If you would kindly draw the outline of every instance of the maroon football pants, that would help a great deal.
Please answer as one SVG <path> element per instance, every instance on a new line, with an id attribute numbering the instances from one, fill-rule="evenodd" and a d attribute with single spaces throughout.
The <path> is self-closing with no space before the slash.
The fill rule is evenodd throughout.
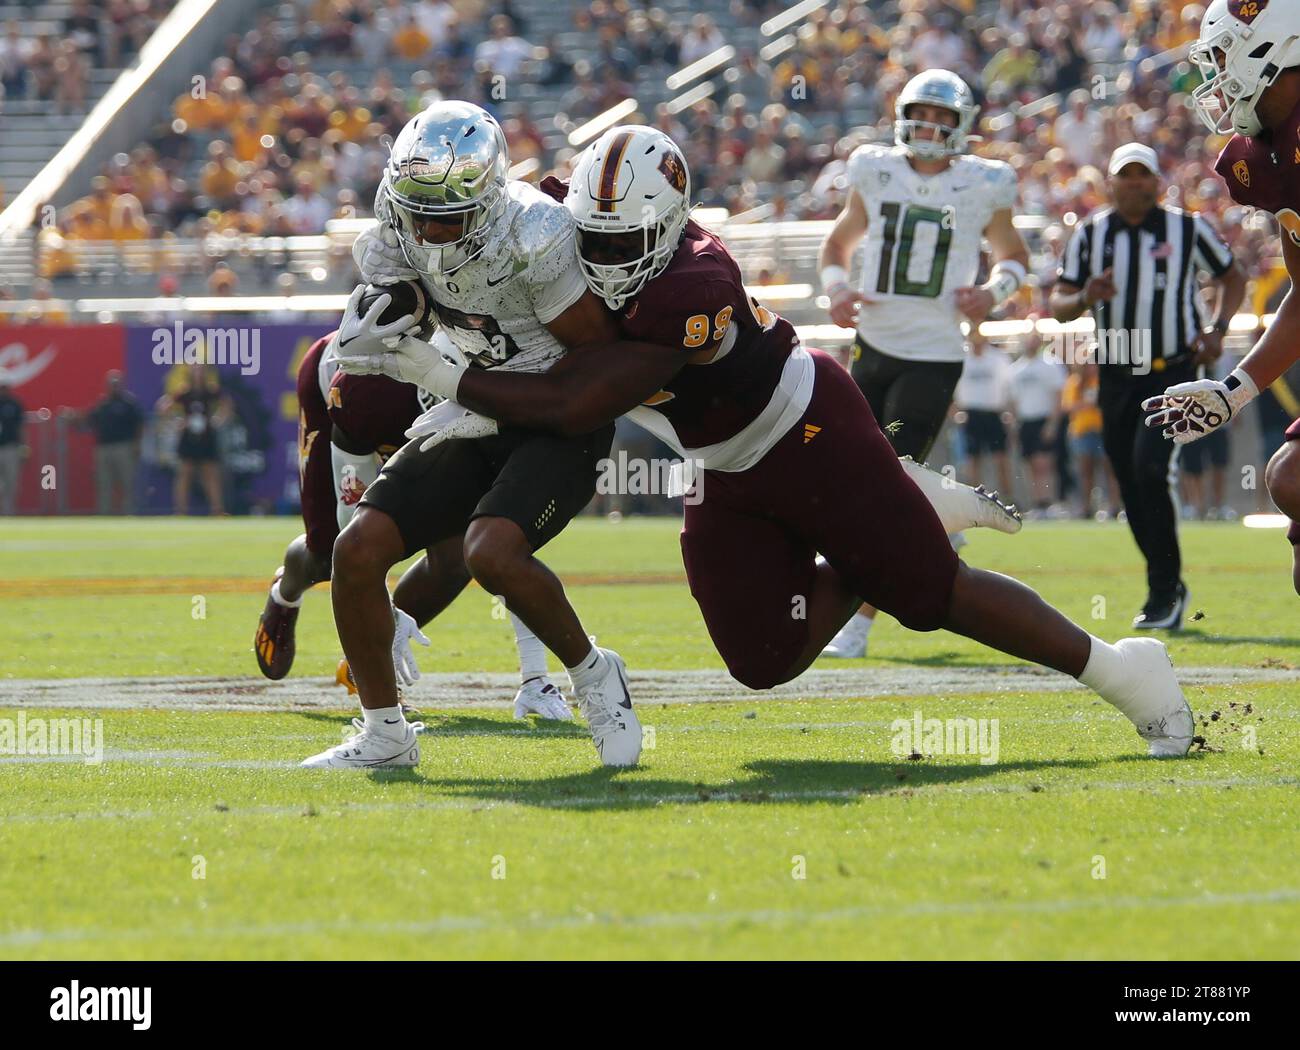
<path id="1" fill-rule="evenodd" d="M 809 641 L 805 610 L 813 589 L 816 555 L 820 553 L 858 596 L 918 632 L 938 629 L 946 621 L 958 560 L 932 506 L 907 476 L 854 380 L 829 355 L 814 350 L 816 382 L 807 412 L 752 469 L 740 472 L 703 471 L 699 503 L 686 506 L 681 543 L 689 584 L 716 647 L 734 678 L 752 688 L 769 688 L 787 680 Z"/>
<path id="2" fill-rule="evenodd" d="M 1285 433 L 1285 441 L 1300 441 L 1300 419 L 1295 419 L 1288 427 Z M 1300 522 L 1293 520 L 1289 528 L 1287 536 L 1288 540 L 1293 546 L 1300 545 Z"/>
<path id="3" fill-rule="evenodd" d="M 299 443 L 300 499 L 308 549 L 315 556 L 329 558 L 339 532 L 330 445 L 332 426 L 326 403 L 319 386 L 318 367 L 329 338 L 325 337 L 313 344 L 302 359 L 297 374 L 297 396 L 299 408 Z"/>

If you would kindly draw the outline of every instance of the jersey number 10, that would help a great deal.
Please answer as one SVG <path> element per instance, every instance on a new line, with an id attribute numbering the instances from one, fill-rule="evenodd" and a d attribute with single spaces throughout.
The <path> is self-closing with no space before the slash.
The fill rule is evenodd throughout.
<path id="1" fill-rule="evenodd" d="M 877 293 L 937 298 L 941 291 L 952 237 L 951 219 L 938 209 L 916 205 L 904 206 L 895 202 L 884 202 L 880 208 L 885 221 L 876 289 Z M 928 277 L 924 282 L 911 281 L 909 274 L 916 229 L 923 222 L 934 223 L 937 228 L 937 237 Z"/>

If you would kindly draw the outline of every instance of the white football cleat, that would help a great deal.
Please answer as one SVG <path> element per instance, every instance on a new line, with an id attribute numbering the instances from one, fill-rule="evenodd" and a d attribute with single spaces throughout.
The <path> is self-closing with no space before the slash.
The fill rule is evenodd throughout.
<path id="1" fill-rule="evenodd" d="M 1149 755 L 1159 758 L 1185 756 L 1190 748 L 1195 730 L 1195 719 L 1176 677 L 1165 644 L 1155 638 L 1125 638 L 1114 644 L 1123 655 L 1125 674 L 1123 683 L 1103 697 L 1122 711 L 1135 725 L 1140 736 L 1147 741 Z"/>
<path id="2" fill-rule="evenodd" d="M 632 705 L 627 685 L 624 660 L 615 652 L 607 649 L 599 649 L 606 661 L 607 670 L 603 679 L 595 685 L 578 691 L 576 699 L 580 710 L 588 723 L 595 746 L 603 764 L 607 766 L 635 766 L 639 758 L 642 747 L 642 727 Z"/>
<path id="3" fill-rule="evenodd" d="M 405 738 L 401 740 L 368 732 L 362 719 L 354 718 L 351 722 L 358 732 L 342 743 L 301 762 L 301 768 L 334 769 L 350 769 L 413 766 L 418 764 L 420 757 L 417 735 L 425 729 L 423 723 L 406 723 Z"/>
<path id="4" fill-rule="evenodd" d="M 928 499 L 941 521 L 946 532 L 951 535 L 967 528 L 984 527 L 1008 534 L 1016 534 L 1022 527 L 1022 516 L 1015 506 L 1001 502 L 997 492 L 988 492 L 981 486 L 972 487 L 917 463 L 909 457 L 899 457 L 905 472 Z"/>
<path id="5" fill-rule="evenodd" d="M 840 630 L 821 652 L 823 656 L 833 658 L 861 658 L 866 656 L 868 642 L 869 624 L 864 624 L 856 613 Z"/>
<path id="6" fill-rule="evenodd" d="M 561 690 L 546 678 L 531 678 L 522 685 L 516 695 L 514 705 L 514 718 L 523 719 L 529 714 L 535 714 L 544 719 L 565 721 L 572 720 L 573 713 Z"/>

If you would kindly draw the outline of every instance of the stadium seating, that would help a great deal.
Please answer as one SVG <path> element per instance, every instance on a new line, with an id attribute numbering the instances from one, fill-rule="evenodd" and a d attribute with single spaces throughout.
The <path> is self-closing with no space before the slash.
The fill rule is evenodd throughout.
<path id="1" fill-rule="evenodd" d="M 100 242 L 68 220 L 94 193 L 60 210 L 60 225 L 0 244 L 0 277 L 14 295 L 45 277 L 56 298 L 144 296 L 162 289 L 192 295 L 236 290 L 241 294 L 344 291 L 355 277 L 346 250 L 358 218 L 367 216 L 386 136 L 437 92 L 454 93 L 491 106 L 503 120 L 517 160 L 532 178 L 565 163 L 589 136 L 582 125 L 628 94 L 636 99 L 636 118 L 658 123 L 683 142 L 701 204 L 732 213 L 726 230 L 750 282 L 789 285 L 812 281 L 820 226 L 797 228 L 791 221 L 830 219 L 843 201 L 838 167 L 854 144 L 889 138 L 893 93 L 910 71 L 947 55 L 983 95 L 983 152 L 1010 160 L 1021 174 L 1020 222 L 1034 251 L 1034 276 L 1046 280 L 1068 225 L 1103 200 L 1102 153 L 1127 138 L 1154 136 L 1168 165 L 1172 195 L 1216 220 L 1255 274 L 1273 270 L 1268 223 L 1247 224 L 1208 177 L 1211 150 L 1180 100 L 1192 81 L 1180 57 L 1200 8 L 1184 4 L 1159 13 L 1143 4 L 1095 5 L 1124 26 L 1123 39 L 1145 42 L 1118 49 L 1102 15 L 1010 0 L 798 4 L 669 0 L 651 9 L 631 0 L 560 4 L 538 0 L 503 5 L 461 0 L 464 46 L 405 58 L 392 52 L 397 40 L 382 40 L 382 61 L 356 28 L 350 41 L 330 2 L 295 3 L 261 3 L 243 40 L 224 42 L 208 69 L 215 95 L 230 103 L 217 121 L 172 122 L 190 115 L 184 90 L 144 138 L 157 155 L 143 178 L 134 153 L 105 167 L 112 194 L 129 193 L 138 203 L 121 210 L 131 223 Z M 501 9 L 509 10 L 533 54 L 519 74 L 498 85 L 473 59 Z M 1093 156 L 1067 155 L 1052 126 L 1070 88 L 1088 89 L 1088 110 L 1104 129 Z M 294 115 L 261 128 L 275 144 L 262 150 L 229 114 L 315 105 L 336 122 L 331 130 Z M 325 197 L 300 208 L 293 224 L 281 220 L 296 180 L 305 173 Z M 711 70 L 690 72 L 688 61 L 721 41 L 736 52 Z M 361 21 L 420 7 L 360 0 L 349 7 Z M 36 155 L 38 139 L 53 148 L 63 133 L 35 128 L 10 165 Z M 1067 30 L 1087 52 L 1073 66 L 1052 57 Z M 691 50 L 687 38 L 699 17 L 712 21 L 712 43 Z M 32 16 L 56 21 L 71 9 L 65 2 L 31 7 Z M 171 192 L 145 192 L 159 169 L 171 183 Z M 272 93 L 265 81 L 285 72 L 287 90 Z M 1031 58 L 1017 57 L 1016 34 L 1029 39 Z M 622 78 L 610 69 L 634 62 Z"/>
<path id="2" fill-rule="evenodd" d="M 116 29 L 103 29 L 94 56 L 113 61 L 112 66 L 87 65 L 84 98 L 80 104 L 62 104 L 55 96 L 55 85 L 40 85 L 31 69 L 14 71 L 11 87 L 26 79 L 19 91 L 5 90 L 0 105 L 0 131 L 5 143 L 0 155 L 0 204 L 7 203 L 63 145 L 134 54 L 133 36 L 122 32 L 119 47 L 109 47 L 109 38 L 118 34 Z M 75 13 L 71 0 L 52 0 L 43 3 L 0 6 L 0 36 L 12 21 L 20 39 L 32 46 L 45 37 L 58 42 L 65 37 L 65 22 Z"/>

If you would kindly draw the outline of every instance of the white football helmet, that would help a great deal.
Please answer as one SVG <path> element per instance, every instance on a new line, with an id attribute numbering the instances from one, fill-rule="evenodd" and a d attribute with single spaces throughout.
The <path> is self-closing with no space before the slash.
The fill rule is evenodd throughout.
<path id="1" fill-rule="evenodd" d="M 1261 96 L 1283 70 L 1300 63 L 1300 6 L 1293 0 L 1213 0 L 1205 12 L 1199 37 L 1190 50 L 1188 58 L 1198 66 L 1204 80 L 1193 92 L 1194 105 L 1200 118 L 1214 133 L 1257 136 L 1263 129 L 1255 110 Z"/>
<path id="2" fill-rule="evenodd" d="M 681 240 L 689 216 L 691 189 L 689 172 L 681 151 L 669 136 L 649 126 L 625 125 L 608 129 L 580 157 L 573 172 L 565 203 L 576 220 L 579 262 L 590 289 L 616 311 L 668 265 Z"/>
<path id="3" fill-rule="evenodd" d="M 908 81 L 898 96 L 895 105 L 896 118 L 894 126 L 896 144 L 904 147 L 914 156 L 924 159 L 937 159 L 961 154 L 966 151 L 969 137 L 979 110 L 972 91 L 962 78 L 948 70 L 932 69 L 919 74 Z M 908 118 L 906 109 L 916 103 L 928 104 L 950 110 L 957 115 L 957 125 L 953 128 L 931 122 Z M 937 139 L 917 138 L 917 129 L 936 129 L 941 133 Z"/>
<path id="4" fill-rule="evenodd" d="M 505 137 L 497 121 L 481 107 L 462 101 L 437 101 L 407 123 L 395 140 L 376 196 L 376 215 L 393 226 L 408 262 L 420 272 L 450 275 L 483 252 L 492 225 L 505 210 L 508 155 Z M 447 239 L 430 239 L 431 225 L 447 227 L 442 233 Z"/>

